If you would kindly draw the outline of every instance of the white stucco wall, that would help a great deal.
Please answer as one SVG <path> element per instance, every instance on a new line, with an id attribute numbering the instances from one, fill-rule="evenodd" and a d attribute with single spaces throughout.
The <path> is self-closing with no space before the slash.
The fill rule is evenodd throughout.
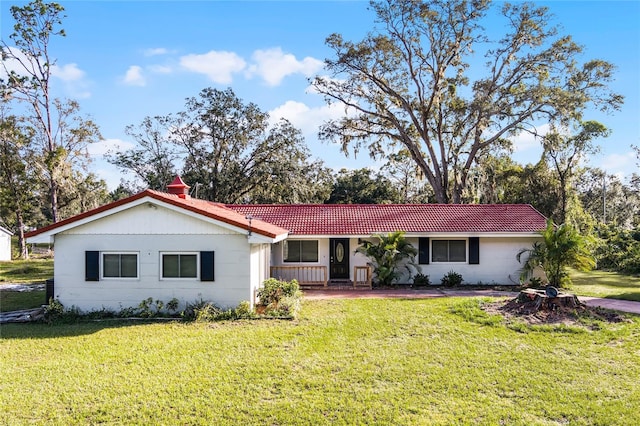
<path id="1" fill-rule="evenodd" d="M 479 242 L 480 247 L 479 251 L 480 259 L 479 264 L 468 264 L 468 252 L 469 248 L 468 239 L 462 238 L 467 240 L 467 262 L 431 262 L 420 266 L 423 274 L 428 275 L 432 284 L 440 284 L 444 275 L 451 271 L 462 274 L 464 284 L 518 284 L 521 265 L 516 258 L 517 253 L 524 248 L 529 248 L 537 238 L 531 237 L 480 237 Z M 409 241 L 418 248 L 418 238 L 410 238 Z M 444 237 L 433 237 L 430 239 L 448 239 Z M 453 237 L 449 239 L 458 239 Z"/>
<path id="2" fill-rule="evenodd" d="M 186 304 L 201 300 L 211 301 L 223 308 L 234 307 L 243 300 L 253 302 L 254 290 L 264 276 L 265 267 L 252 267 L 252 249 L 245 235 L 157 206 L 152 208 L 142 205 L 56 235 L 55 240 L 56 252 L 54 262 L 55 295 L 65 307 L 75 306 L 85 311 L 105 308 L 118 310 L 124 307 L 135 306 L 149 297 L 167 302 L 173 298 L 178 298 L 181 310 Z M 215 282 L 205 282 L 194 279 L 161 279 L 160 264 L 160 253 L 165 251 L 178 252 L 215 251 Z M 85 251 L 129 251 L 138 253 L 139 275 L 138 279 L 102 279 L 98 281 L 85 281 Z M 254 248 L 258 259 L 268 248 Z"/>
<path id="3" fill-rule="evenodd" d="M 467 262 L 445 262 L 420 265 L 421 273 L 428 275 L 432 284 L 440 284 L 442 277 L 450 271 L 454 271 L 462 275 L 465 284 L 517 284 L 521 266 L 516 259 L 516 255 L 522 248 L 529 248 L 537 237 L 517 236 L 499 237 L 501 236 L 480 237 L 480 263 L 476 265 L 468 264 L 468 255 L 469 245 L 467 236 L 446 236 L 430 236 L 431 239 L 464 239 L 467 243 Z M 273 246 L 271 261 L 272 265 L 299 266 L 313 265 L 329 267 L 329 239 L 316 237 L 299 237 L 292 235 L 289 239 L 303 239 L 318 240 L 319 260 L 314 263 L 284 263 L 282 255 L 282 242 Z M 367 266 L 368 258 L 360 254 L 356 254 L 355 250 L 358 246 L 358 238 L 350 238 L 350 279 L 353 280 L 354 266 Z M 397 283 L 411 284 L 414 273 L 410 274 L 401 268 L 402 276 Z M 418 237 L 407 237 L 408 241 L 418 249 Z M 418 261 L 418 256 L 416 256 L 416 264 Z"/>
<path id="4" fill-rule="evenodd" d="M 7 233 L 0 229 L 0 261 L 11 261 L 11 235 Z"/>
<path id="5" fill-rule="evenodd" d="M 264 281 L 269 278 L 269 273 L 271 250 L 271 244 L 253 244 L 251 248 L 250 275 L 251 291 L 252 298 L 251 299 L 252 305 L 256 303 L 256 290 L 261 287 Z"/>

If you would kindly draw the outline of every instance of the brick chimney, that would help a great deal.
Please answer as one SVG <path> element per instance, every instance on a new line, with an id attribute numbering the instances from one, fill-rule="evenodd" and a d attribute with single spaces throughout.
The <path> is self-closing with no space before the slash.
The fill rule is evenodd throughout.
<path id="1" fill-rule="evenodd" d="M 176 195 L 180 198 L 185 199 L 189 198 L 189 192 L 190 186 L 186 185 L 179 176 L 176 176 L 174 180 L 167 186 L 168 193 Z"/>

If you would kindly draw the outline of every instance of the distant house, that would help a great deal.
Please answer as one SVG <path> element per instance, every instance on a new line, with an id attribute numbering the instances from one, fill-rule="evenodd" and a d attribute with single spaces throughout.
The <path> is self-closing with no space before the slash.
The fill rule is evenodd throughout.
<path id="1" fill-rule="evenodd" d="M 0 227 L 0 261 L 11 261 L 11 236 L 14 234 L 6 228 Z"/>
<path id="2" fill-rule="evenodd" d="M 135 306 L 148 297 L 165 301 L 176 297 L 182 305 L 199 300 L 208 300 L 224 307 L 236 306 L 241 301 L 255 302 L 255 292 L 269 276 L 286 279 L 297 278 L 302 284 L 327 285 L 336 282 L 351 284 L 367 282 L 367 258 L 355 253 L 358 243 L 377 234 L 402 230 L 419 251 L 418 260 L 424 273 L 436 284 L 446 272 L 454 270 L 462 275 L 466 283 L 509 284 L 517 280 L 519 266 L 515 253 L 534 242 L 546 225 L 545 217 L 528 205 L 227 205 L 191 198 L 187 187 L 178 176 L 165 192 L 149 190 L 81 214 L 27 234 L 29 243 L 55 243 L 54 276 L 54 294 L 64 305 L 89 310 Z M 410 275 L 401 279 L 409 283 Z"/>

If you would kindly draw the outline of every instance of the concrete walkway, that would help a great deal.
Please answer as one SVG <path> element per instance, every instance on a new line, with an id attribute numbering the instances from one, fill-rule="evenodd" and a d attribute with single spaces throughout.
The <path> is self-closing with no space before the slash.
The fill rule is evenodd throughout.
<path id="1" fill-rule="evenodd" d="M 396 298 L 413 299 L 447 297 L 503 297 L 512 298 L 518 296 L 517 292 L 490 290 L 455 290 L 433 289 L 418 290 L 406 289 L 364 290 L 317 290 L 303 290 L 304 298 L 308 300 L 344 298 Z M 600 307 L 640 315 L 640 302 L 582 296 L 577 296 L 580 301 L 591 307 Z"/>

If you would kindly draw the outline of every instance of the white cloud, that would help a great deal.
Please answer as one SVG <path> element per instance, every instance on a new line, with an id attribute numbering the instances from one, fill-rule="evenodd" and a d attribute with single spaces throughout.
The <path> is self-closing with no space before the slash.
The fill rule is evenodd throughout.
<path id="1" fill-rule="evenodd" d="M 135 65 L 131 65 L 128 69 L 122 81 L 127 85 L 134 86 L 146 86 L 146 80 L 142 72 L 142 67 Z"/>
<path id="2" fill-rule="evenodd" d="M 532 134 L 528 132 L 522 132 L 517 136 L 511 139 L 513 143 L 514 152 L 519 152 L 535 150 L 539 150 L 541 143 L 541 138 L 549 132 L 550 128 L 549 124 L 543 124 L 535 127 L 536 134 L 537 132 L 537 137 Z"/>
<path id="3" fill-rule="evenodd" d="M 236 53 L 224 51 L 211 51 L 205 54 L 192 54 L 180 57 L 180 63 L 182 67 L 190 71 L 206 75 L 211 80 L 216 83 L 223 84 L 230 84 L 233 80 L 232 75 L 241 71 L 246 68 L 246 62 L 239 56 Z"/>
<path id="4" fill-rule="evenodd" d="M 104 139 L 100 141 L 88 145 L 87 149 L 91 157 L 102 157 L 109 152 L 117 152 L 126 150 L 135 147 L 133 143 L 125 141 L 118 139 Z"/>
<path id="5" fill-rule="evenodd" d="M 169 74 L 173 71 L 171 67 L 170 66 L 162 65 L 152 65 L 147 67 L 148 70 L 155 73 L 160 74 Z"/>
<path id="6" fill-rule="evenodd" d="M 17 59 L 9 58 L 7 60 L 3 60 L 2 66 L 0 66 L 0 78 L 4 79 L 7 77 L 7 73 L 5 73 L 5 67 L 9 72 L 13 71 L 20 75 L 25 75 L 25 70 Z M 27 63 L 27 57 L 23 54 L 21 50 L 13 47 L 8 48 L 10 54 L 20 59 L 23 63 Z"/>
<path id="7" fill-rule="evenodd" d="M 86 73 L 82 70 L 74 63 L 70 63 L 62 66 L 58 65 L 52 65 L 50 69 L 51 76 L 62 82 L 62 88 L 66 96 L 78 99 L 87 98 L 91 95 L 87 88 L 90 85 L 86 79 Z M 0 78 L 6 78 L 5 67 L 9 72 L 13 71 L 20 75 L 24 76 L 28 73 L 18 60 L 11 58 L 4 62 L 0 68 Z M 25 64 L 29 64 L 29 59 L 18 49 L 9 46 L 10 53 Z"/>
<path id="8" fill-rule="evenodd" d="M 325 105 L 315 108 L 311 108 L 304 103 L 293 101 L 288 101 L 269 112 L 270 120 L 272 124 L 278 121 L 282 118 L 289 120 L 295 127 L 301 130 L 306 139 L 316 139 L 319 127 L 323 123 L 328 120 L 340 118 L 345 115 L 345 110 L 343 106 L 337 104 L 329 105 Z"/>
<path id="9" fill-rule="evenodd" d="M 143 52 L 144 56 L 148 56 L 146 57 L 153 56 L 165 55 L 169 53 L 170 53 L 168 49 L 164 48 L 149 48 L 151 49 L 147 49 Z"/>
<path id="10" fill-rule="evenodd" d="M 78 68 L 77 64 L 73 63 L 60 66 L 54 64 L 51 68 L 51 75 L 66 82 L 72 82 L 82 80 L 85 76 L 85 72 Z"/>
<path id="11" fill-rule="evenodd" d="M 593 166 L 598 167 L 610 174 L 616 175 L 622 179 L 629 177 L 634 173 L 640 173 L 640 171 L 636 163 L 637 159 L 634 151 L 629 151 L 625 153 L 614 153 L 606 155 L 599 161 L 592 158 L 590 162 Z"/>
<path id="12" fill-rule="evenodd" d="M 278 86 L 285 77 L 294 74 L 301 74 L 305 76 L 310 76 L 314 74 L 323 67 L 323 62 L 311 57 L 306 57 L 300 61 L 292 54 L 284 53 L 279 47 L 266 50 L 256 50 L 252 56 L 252 60 L 256 62 L 249 69 L 249 76 L 257 75 L 263 79 L 269 86 Z"/>

